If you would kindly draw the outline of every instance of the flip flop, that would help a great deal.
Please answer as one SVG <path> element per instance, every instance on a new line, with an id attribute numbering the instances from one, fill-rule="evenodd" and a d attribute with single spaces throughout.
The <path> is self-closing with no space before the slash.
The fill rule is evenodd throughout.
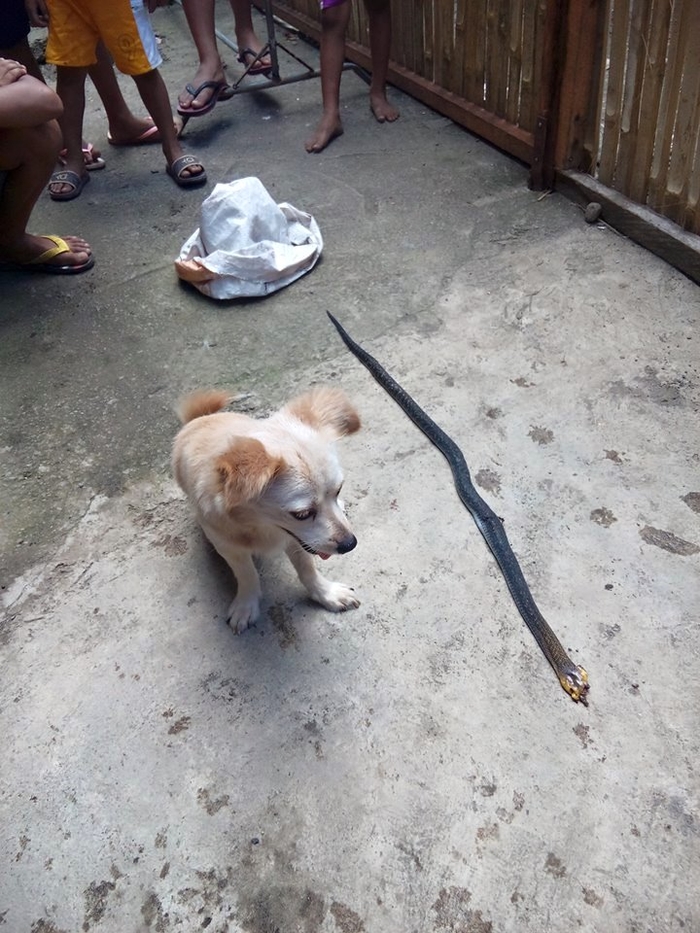
<path id="1" fill-rule="evenodd" d="M 67 242 L 60 237 L 53 235 L 40 235 L 56 244 L 28 262 L 22 263 L 13 263 L 9 264 L 16 268 L 36 272 L 55 274 L 78 274 L 88 270 L 94 266 L 95 262 L 94 256 L 90 254 L 89 258 L 83 264 L 59 265 L 49 262 L 48 260 L 72 251 Z"/>
<path id="2" fill-rule="evenodd" d="M 194 155 L 184 155 L 166 166 L 166 171 L 179 186 L 184 188 L 198 186 L 205 183 L 207 180 L 206 172 L 201 162 Z M 192 166 L 200 166 L 202 171 L 195 175 L 189 175 L 183 174 L 184 170 Z"/>
<path id="3" fill-rule="evenodd" d="M 94 155 L 94 145 L 88 142 L 82 149 L 84 164 L 84 168 L 88 171 L 94 171 L 106 168 L 106 161 L 100 156 Z M 59 154 L 59 163 L 65 167 L 66 162 L 67 150 L 63 149 Z"/>
<path id="4" fill-rule="evenodd" d="M 67 201 L 75 199 L 81 194 L 84 187 L 90 180 L 90 175 L 81 176 L 74 172 L 69 170 L 52 173 L 48 187 L 49 195 L 52 200 L 59 201 Z M 66 184 L 71 186 L 71 190 L 64 192 L 51 192 L 51 184 Z"/>
<path id="5" fill-rule="evenodd" d="M 272 71 L 272 63 L 266 64 L 259 60 L 260 56 L 268 53 L 257 53 L 250 48 L 239 49 L 238 62 L 246 66 L 246 74 L 250 76 L 262 75 L 269 76 Z M 248 59 L 253 59 L 252 65 L 248 66 Z"/>
<path id="6" fill-rule="evenodd" d="M 85 169 L 89 171 L 94 171 L 104 169 L 106 165 L 106 161 L 100 156 L 96 156 L 94 153 L 94 145 L 88 142 L 82 149 Z"/>
<path id="7" fill-rule="evenodd" d="M 118 147 L 137 146 L 161 142 L 160 133 L 158 127 L 154 124 L 140 134 L 125 141 L 121 142 L 116 142 L 109 131 L 107 137 L 109 143 L 113 146 Z"/>
<path id="8" fill-rule="evenodd" d="M 199 85 L 196 89 L 190 84 L 185 85 L 185 90 L 194 99 L 204 90 L 211 89 L 212 93 L 210 99 L 203 107 L 184 109 L 178 106 L 177 111 L 181 116 L 191 117 L 202 116 L 212 111 L 222 95 L 229 87 L 228 82 L 212 81 L 206 81 Z"/>
<path id="9" fill-rule="evenodd" d="M 116 141 L 109 132 L 107 136 L 109 144 L 115 147 L 129 147 L 160 143 L 162 140 L 158 127 L 154 124 L 140 134 L 125 141 Z M 183 128 L 181 121 L 174 121 L 177 139 L 181 135 Z"/>

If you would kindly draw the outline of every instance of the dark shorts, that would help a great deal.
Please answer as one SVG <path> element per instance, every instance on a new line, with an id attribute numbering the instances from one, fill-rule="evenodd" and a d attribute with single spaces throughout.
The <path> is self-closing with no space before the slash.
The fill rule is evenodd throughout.
<path id="1" fill-rule="evenodd" d="M 0 49 L 8 49 L 13 47 L 28 35 L 30 30 L 30 25 L 23 0 L 1 0 L 0 7 Z"/>

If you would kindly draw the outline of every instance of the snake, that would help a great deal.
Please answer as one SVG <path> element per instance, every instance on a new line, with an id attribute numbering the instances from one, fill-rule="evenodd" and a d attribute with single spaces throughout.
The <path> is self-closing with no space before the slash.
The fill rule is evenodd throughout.
<path id="1" fill-rule="evenodd" d="M 347 347 L 366 368 L 376 381 L 399 406 L 433 445 L 443 454 L 451 469 L 458 496 L 473 518 L 500 569 L 516 607 L 539 647 L 556 674 L 562 687 L 574 701 L 587 706 L 589 684 L 587 671 L 572 661 L 537 606 L 505 531 L 503 522 L 475 489 L 465 457 L 458 445 L 418 404 L 372 355 L 353 339 L 331 312 L 327 311 L 327 315 Z"/>

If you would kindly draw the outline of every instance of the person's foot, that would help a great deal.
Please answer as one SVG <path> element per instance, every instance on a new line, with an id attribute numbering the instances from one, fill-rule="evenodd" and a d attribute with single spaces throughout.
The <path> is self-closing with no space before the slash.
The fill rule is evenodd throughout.
<path id="1" fill-rule="evenodd" d="M 176 159 L 171 163 L 166 163 L 166 171 L 179 187 L 186 188 L 196 186 L 206 183 L 207 179 L 206 172 L 202 163 L 198 158 L 192 155 L 187 154 Z"/>
<path id="2" fill-rule="evenodd" d="M 89 179 L 89 175 L 85 168 L 83 153 L 81 149 L 79 158 L 70 157 L 66 150 L 60 161 L 60 170 L 52 175 L 48 185 L 48 192 L 53 200 L 71 200 L 78 196 Z"/>
<path id="3" fill-rule="evenodd" d="M 108 141 L 115 146 L 122 146 L 141 145 L 147 142 L 160 142 L 160 136 L 151 117 L 140 118 L 130 114 L 128 118 L 114 123 L 110 122 L 108 130 Z"/>
<path id="4" fill-rule="evenodd" d="M 84 165 L 87 171 L 93 171 L 105 168 L 106 163 L 101 154 L 101 151 L 95 147 L 92 143 L 84 142 L 82 148 Z"/>
<path id="5" fill-rule="evenodd" d="M 382 91 L 370 91 L 370 107 L 375 118 L 379 123 L 388 122 L 394 122 L 399 118 L 400 114 L 398 110 L 390 104 L 383 89 Z"/>
<path id="6" fill-rule="evenodd" d="M 265 47 L 253 30 L 252 32 L 247 31 L 236 34 L 237 45 L 239 50 L 238 61 L 247 68 Z M 249 74 L 258 74 L 269 72 L 272 67 L 271 57 L 267 54 L 254 63 Z"/>
<path id="7" fill-rule="evenodd" d="M 247 75 L 251 76 L 264 75 L 266 76 L 270 74 L 272 67 L 271 59 L 266 55 L 259 59 L 259 53 L 250 48 L 246 47 L 239 50 L 238 62 L 242 64 L 246 70 Z"/>
<path id="8" fill-rule="evenodd" d="M 17 243 L 0 243 L 0 262 L 27 265 L 37 261 L 42 255 L 55 246 L 55 242 L 46 237 L 33 235 L 25 233 Z M 69 252 L 62 252 L 48 260 L 43 261 L 43 265 L 68 266 L 82 266 L 88 262 L 92 253 L 90 245 L 83 238 L 75 236 L 61 237 L 69 248 Z"/>
<path id="9" fill-rule="evenodd" d="M 308 153 L 316 153 L 320 152 L 334 139 L 343 134 L 344 130 L 339 115 L 323 115 L 313 134 L 305 143 L 305 148 Z"/>
<path id="10" fill-rule="evenodd" d="M 206 180 L 206 174 L 203 164 L 196 159 L 187 156 L 179 140 L 177 138 L 173 144 L 164 143 L 163 152 L 166 158 L 166 165 L 168 172 L 180 186 L 185 187 L 189 184 L 196 184 Z M 172 167 L 176 167 L 174 173 Z"/>
<path id="11" fill-rule="evenodd" d="M 213 70 L 204 65 L 200 65 L 192 81 L 180 94 L 178 100 L 178 110 L 184 112 L 190 112 L 194 113 L 207 107 L 215 92 L 216 84 L 227 84 L 222 62 L 219 60 L 219 67 Z M 187 88 L 197 89 L 208 82 L 212 82 L 211 86 L 203 88 L 195 97 Z"/>
<path id="12" fill-rule="evenodd" d="M 84 166 L 86 170 L 91 171 L 97 170 L 105 168 L 106 164 L 105 160 L 102 158 L 101 151 L 91 143 L 83 141 L 82 148 Z M 64 169 L 66 166 L 67 150 L 63 149 L 59 154 L 58 164 Z"/>

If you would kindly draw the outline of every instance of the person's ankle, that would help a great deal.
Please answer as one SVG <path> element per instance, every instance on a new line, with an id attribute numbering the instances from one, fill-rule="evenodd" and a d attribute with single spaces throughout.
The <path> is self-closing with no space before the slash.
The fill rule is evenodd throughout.
<path id="1" fill-rule="evenodd" d="M 201 59 L 199 65 L 198 70 L 207 73 L 215 74 L 223 70 L 223 63 L 220 56 L 218 54 L 214 57 L 212 56 Z"/>

